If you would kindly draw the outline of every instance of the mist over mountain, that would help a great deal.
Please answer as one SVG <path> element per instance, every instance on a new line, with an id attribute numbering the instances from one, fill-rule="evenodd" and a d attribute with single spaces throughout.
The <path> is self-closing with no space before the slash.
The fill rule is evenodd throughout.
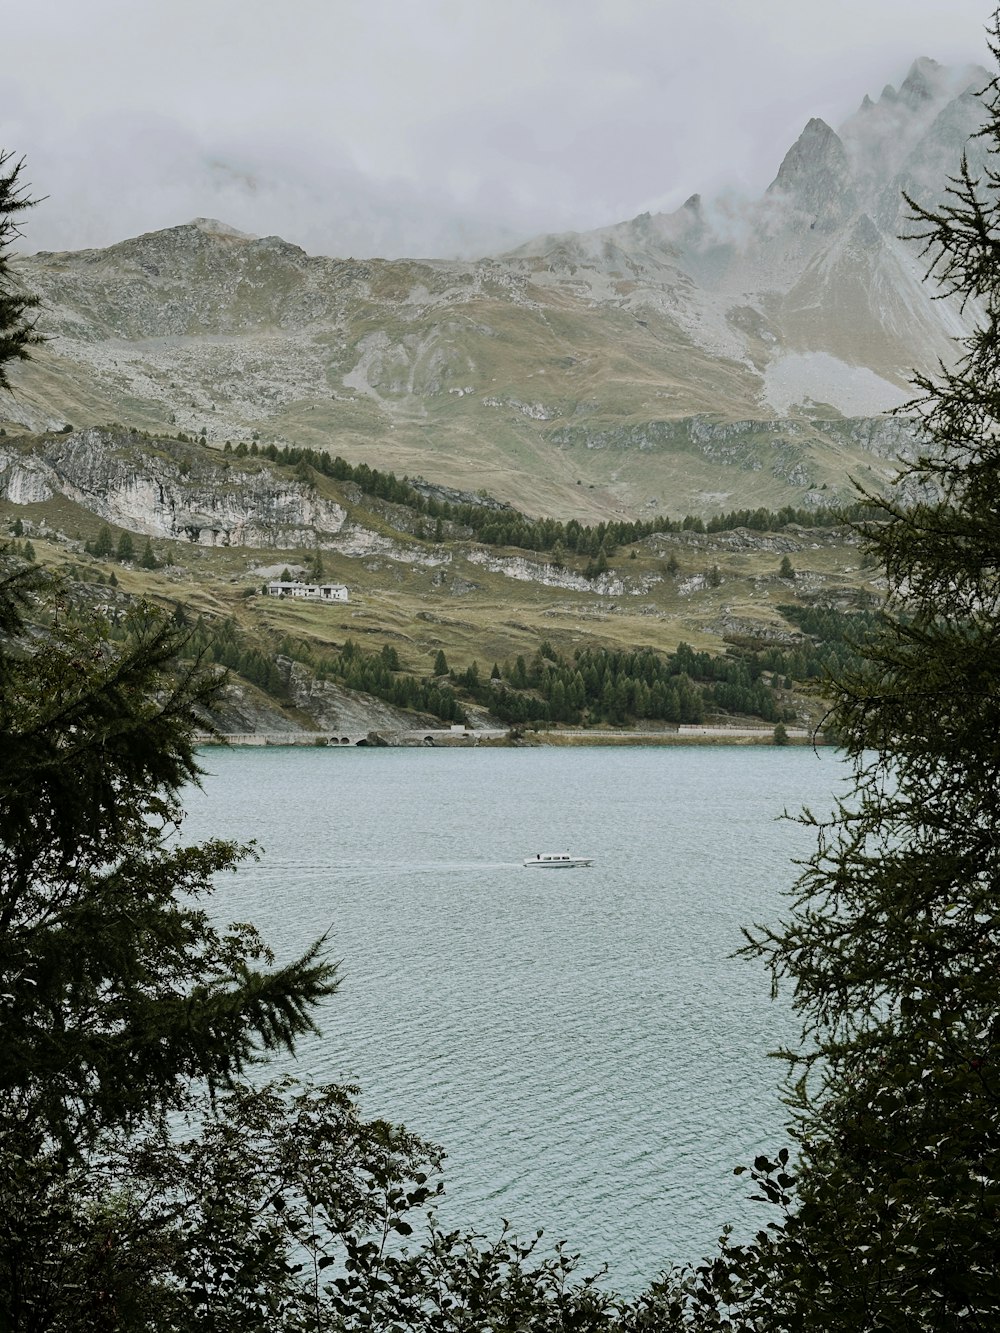
<path id="1" fill-rule="evenodd" d="M 906 401 L 910 374 L 949 359 L 976 311 L 933 299 L 902 194 L 937 203 L 964 150 L 976 168 L 986 70 L 945 67 L 924 58 L 836 129 L 810 119 L 759 200 L 693 197 L 675 213 L 646 215 L 590 232 L 550 234 L 480 261 L 352 260 L 311 256 L 277 237 L 255 238 L 206 218 L 95 250 L 31 256 L 20 263 L 22 279 L 43 301 L 48 347 L 19 374 L 7 421 L 36 429 L 116 420 L 152 431 L 197 435 L 219 445 L 251 438 L 323 448 L 357 461 L 495 494 L 530 512 L 589 518 L 618 514 L 703 512 L 750 505 L 822 505 L 848 493 L 847 475 L 885 477 L 908 435 L 907 422 L 882 415 Z"/>

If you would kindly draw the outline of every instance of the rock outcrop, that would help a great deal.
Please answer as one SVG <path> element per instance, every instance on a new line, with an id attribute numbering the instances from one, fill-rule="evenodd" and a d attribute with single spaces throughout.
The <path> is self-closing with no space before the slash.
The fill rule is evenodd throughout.
<path id="1" fill-rule="evenodd" d="M 61 493 L 110 523 L 151 536 L 185 540 L 202 545 L 287 549 L 308 545 L 330 546 L 345 525 L 346 513 L 341 506 L 316 494 L 306 482 L 279 477 L 275 469 L 255 460 L 230 459 L 173 439 L 147 439 L 135 433 L 109 428 L 92 428 L 22 445 L 0 443 L 0 496 L 21 504 L 40 502 Z"/>

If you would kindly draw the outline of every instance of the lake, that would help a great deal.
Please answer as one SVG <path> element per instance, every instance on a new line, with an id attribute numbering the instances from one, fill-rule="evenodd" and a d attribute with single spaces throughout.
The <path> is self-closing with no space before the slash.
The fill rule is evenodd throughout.
<path id="1" fill-rule="evenodd" d="M 611 1286 L 634 1293 L 671 1262 L 692 1261 L 711 1250 L 724 1222 L 746 1234 L 760 1219 L 733 1167 L 784 1143 L 778 1065 L 766 1053 L 795 1029 L 785 1004 L 770 1001 L 768 976 L 759 964 L 733 958 L 743 923 L 777 920 L 795 873 L 792 858 L 812 851 L 810 831 L 778 818 L 784 809 L 829 812 L 847 768 L 830 749 L 696 747 L 475 749 L 207 749 L 204 788 L 188 792 L 184 838 L 258 839 L 264 857 L 221 879 L 215 909 L 225 920 L 253 920 L 282 959 L 328 931 L 332 956 L 342 961 L 342 987 L 322 1016 L 322 1036 L 303 1041 L 293 1069 L 302 1076 L 361 1084 L 363 1112 L 399 1121 L 447 1149 L 443 1222 L 495 1232 L 503 1216 L 525 1235 L 542 1226 L 549 1242 L 564 1238 L 589 1269 L 607 1261 Z M 540 872 L 520 865 L 527 854 L 566 850 L 595 857 L 591 869 Z"/>

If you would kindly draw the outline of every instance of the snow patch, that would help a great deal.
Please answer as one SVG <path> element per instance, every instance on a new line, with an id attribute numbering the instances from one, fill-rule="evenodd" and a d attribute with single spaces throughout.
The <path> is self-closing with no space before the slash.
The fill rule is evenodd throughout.
<path id="1" fill-rule="evenodd" d="M 878 375 L 866 367 L 852 366 L 825 352 L 813 352 L 802 354 L 789 353 L 773 361 L 765 371 L 763 397 L 777 414 L 786 416 L 793 407 L 828 404 L 847 416 L 867 416 L 889 411 L 905 402 L 912 394 Z"/>

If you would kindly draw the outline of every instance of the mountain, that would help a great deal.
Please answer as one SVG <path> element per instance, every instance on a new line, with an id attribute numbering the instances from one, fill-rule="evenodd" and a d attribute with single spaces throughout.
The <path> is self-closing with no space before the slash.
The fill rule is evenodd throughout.
<path id="1" fill-rule="evenodd" d="M 219 721 L 227 733 L 312 740 L 317 733 L 358 740 L 370 733 L 419 741 L 457 718 L 481 728 L 540 721 L 677 723 L 707 717 L 766 730 L 780 720 L 815 726 L 825 709 L 813 686 L 824 662 L 844 653 L 843 632 L 856 630 L 885 588 L 879 572 L 860 561 L 856 535 L 827 511 L 820 526 L 759 513 L 671 524 L 533 524 L 500 503 L 427 483 L 409 485 L 314 453 L 215 449 L 115 426 L 0 437 L 0 525 L 9 535 L 9 551 L 60 575 L 60 616 L 92 623 L 96 615 L 117 624 L 138 601 L 155 603 L 191 629 L 190 653 L 204 653 L 233 673 Z M 658 702 L 605 696 L 605 671 L 591 660 L 586 708 L 573 665 L 582 653 L 597 653 L 612 675 L 635 677 L 676 653 L 669 674 L 690 678 L 702 700 L 696 709 L 665 685 Z M 347 600 L 271 597 L 267 584 L 288 577 L 345 585 Z M 543 657 L 567 670 L 574 703 L 538 711 Z"/>
<path id="2" fill-rule="evenodd" d="M 42 297 L 48 346 L 16 376 L 17 400 L 3 406 L 10 424 L 37 429 L 118 421 L 131 428 L 206 439 L 304 445 L 409 475 L 496 495 L 529 513 L 590 521 L 767 505 L 823 506 L 849 494 L 849 475 L 879 483 L 913 434 L 908 421 L 883 414 L 907 400 L 909 373 L 948 359 L 976 311 L 933 299 L 916 242 L 899 238 L 908 228 L 902 192 L 934 204 L 967 146 L 975 166 L 985 70 L 950 69 L 921 58 L 899 84 L 864 102 L 840 130 L 810 119 L 760 200 L 691 199 L 675 213 L 640 217 L 592 232 L 542 236 L 507 253 L 473 262 L 351 260 L 312 256 L 277 237 L 254 238 L 206 218 L 88 252 L 36 254 L 19 262 L 24 284 Z"/>

